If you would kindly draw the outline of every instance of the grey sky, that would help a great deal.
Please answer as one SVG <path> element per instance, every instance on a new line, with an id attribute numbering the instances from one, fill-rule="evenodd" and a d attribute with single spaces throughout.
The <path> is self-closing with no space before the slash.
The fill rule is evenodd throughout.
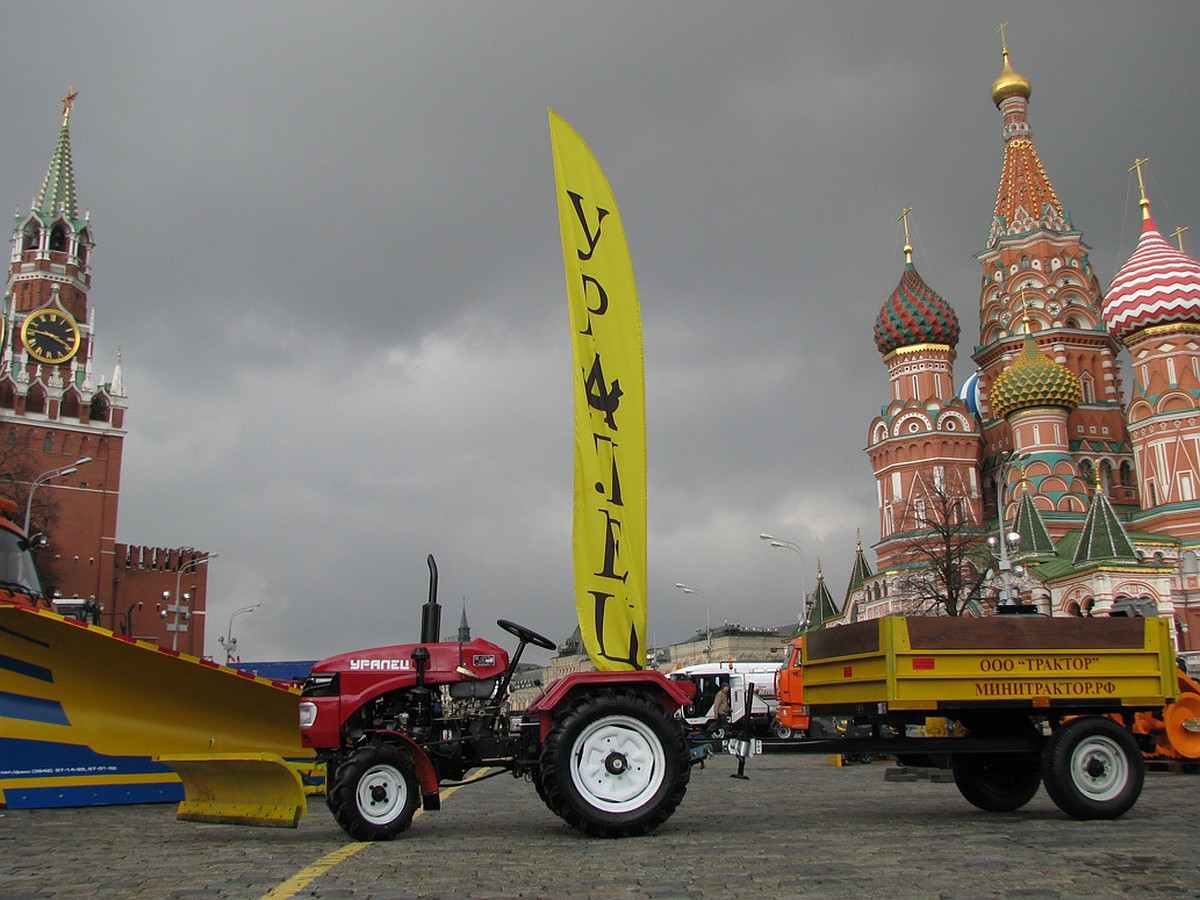
<path id="1" fill-rule="evenodd" d="M 493 620 L 511 617 L 560 640 L 574 627 L 570 556 L 571 434 L 569 339 L 546 118 L 552 106 L 587 140 L 607 173 L 625 220 L 642 304 L 648 398 L 650 631 L 658 642 L 681 640 L 705 620 L 774 625 L 797 618 L 802 574 L 811 588 L 819 557 L 835 598 L 844 593 L 858 527 L 868 546 L 879 534 L 873 478 L 863 448 L 867 425 L 887 396 L 886 374 L 871 339 L 874 317 L 902 273 L 900 210 L 910 205 L 917 269 L 963 319 L 960 379 L 977 336 L 978 264 L 997 189 L 1002 142 L 989 87 L 1001 68 L 997 27 L 1005 19 L 1014 67 L 1031 80 L 1034 142 L 1105 283 L 1135 245 L 1139 222 L 1127 167 L 1145 156 L 1155 217 L 1165 232 L 1200 221 L 1200 182 L 1195 175 L 1200 6 L 1096 1 L 1068 3 L 787 3 L 30 4 L 8 18 L 1 34 L 0 200 L 24 211 L 46 172 L 68 83 L 80 90 L 71 125 L 78 198 L 93 214 L 97 363 L 108 372 L 120 346 L 130 401 L 118 539 L 211 549 L 209 654 L 234 607 L 263 603 L 237 623 L 245 658 L 313 657 L 417 636 L 428 552 L 439 558 L 444 616 L 454 625 L 464 596 L 475 633 L 504 640 Z M 799 542 L 805 558 L 765 547 L 761 530 Z"/>

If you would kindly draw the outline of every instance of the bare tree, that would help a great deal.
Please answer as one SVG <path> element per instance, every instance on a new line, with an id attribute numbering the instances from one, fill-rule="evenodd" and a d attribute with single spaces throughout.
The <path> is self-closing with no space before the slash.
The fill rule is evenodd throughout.
<path id="1" fill-rule="evenodd" d="M 990 556 L 984 542 L 985 528 L 970 519 L 971 504 L 966 496 L 949 492 L 943 485 L 925 485 L 923 500 L 917 501 L 905 534 L 897 543 L 906 568 L 895 580 L 896 595 L 911 607 L 912 614 L 960 616 L 971 608 L 984 606 L 989 579 Z"/>

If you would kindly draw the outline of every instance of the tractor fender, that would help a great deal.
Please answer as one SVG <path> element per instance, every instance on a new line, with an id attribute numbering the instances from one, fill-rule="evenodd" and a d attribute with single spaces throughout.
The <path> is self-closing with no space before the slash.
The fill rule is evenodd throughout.
<path id="1" fill-rule="evenodd" d="M 374 730 L 368 733 L 382 742 L 397 744 L 407 752 L 415 767 L 421 789 L 423 810 L 432 811 L 440 809 L 440 792 L 438 776 L 433 764 L 423 747 L 406 734 L 389 730 Z"/>
<path id="2" fill-rule="evenodd" d="M 656 701 L 671 714 L 689 702 L 695 686 L 688 681 L 672 681 L 656 669 L 604 672 L 574 672 L 554 681 L 537 696 L 525 710 L 526 716 L 537 716 L 540 720 L 540 739 L 544 741 L 551 728 L 555 714 L 574 700 L 577 695 L 608 688 L 625 688 L 643 693 Z"/>

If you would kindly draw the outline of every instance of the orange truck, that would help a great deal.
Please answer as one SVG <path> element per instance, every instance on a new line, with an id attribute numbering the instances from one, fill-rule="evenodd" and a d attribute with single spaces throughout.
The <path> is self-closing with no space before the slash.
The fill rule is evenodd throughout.
<path id="1" fill-rule="evenodd" d="M 984 811 L 1010 811 L 1024 806 L 1042 785 L 1063 812 L 1080 819 L 1113 819 L 1129 809 L 1141 793 L 1146 757 L 1166 743 L 1181 757 L 1200 758 L 1200 695 L 1193 680 L 1176 668 L 1168 621 L 1157 618 L 1054 618 L 1023 616 L 997 616 L 979 619 L 935 617 L 889 617 L 811 632 L 793 643 L 777 680 L 777 734 L 800 738 L 764 747 L 767 752 L 816 752 L 937 760 L 951 769 L 962 797 Z M 929 718 L 945 718 L 963 726 L 935 736 L 923 728 Z M 845 722 L 843 737 L 824 737 L 816 723 Z"/>

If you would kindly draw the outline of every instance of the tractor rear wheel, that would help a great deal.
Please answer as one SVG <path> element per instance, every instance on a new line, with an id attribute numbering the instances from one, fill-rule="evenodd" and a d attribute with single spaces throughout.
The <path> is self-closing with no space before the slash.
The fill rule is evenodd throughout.
<path id="1" fill-rule="evenodd" d="M 334 784 L 329 790 L 327 802 L 337 821 L 350 837 L 360 841 L 374 841 L 391 840 L 410 826 L 419 799 L 419 789 L 415 768 L 408 754 L 393 744 L 377 744 L 357 750 L 337 768 Z"/>
<path id="2" fill-rule="evenodd" d="M 569 824 L 588 835 L 602 837 L 625 837 L 647 833 L 669 818 L 685 794 L 690 774 L 688 749 L 682 727 L 657 701 L 637 692 L 608 690 L 581 697 L 558 718 L 544 745 L 541 757 L 541 772 L 546 804 Z"/>

